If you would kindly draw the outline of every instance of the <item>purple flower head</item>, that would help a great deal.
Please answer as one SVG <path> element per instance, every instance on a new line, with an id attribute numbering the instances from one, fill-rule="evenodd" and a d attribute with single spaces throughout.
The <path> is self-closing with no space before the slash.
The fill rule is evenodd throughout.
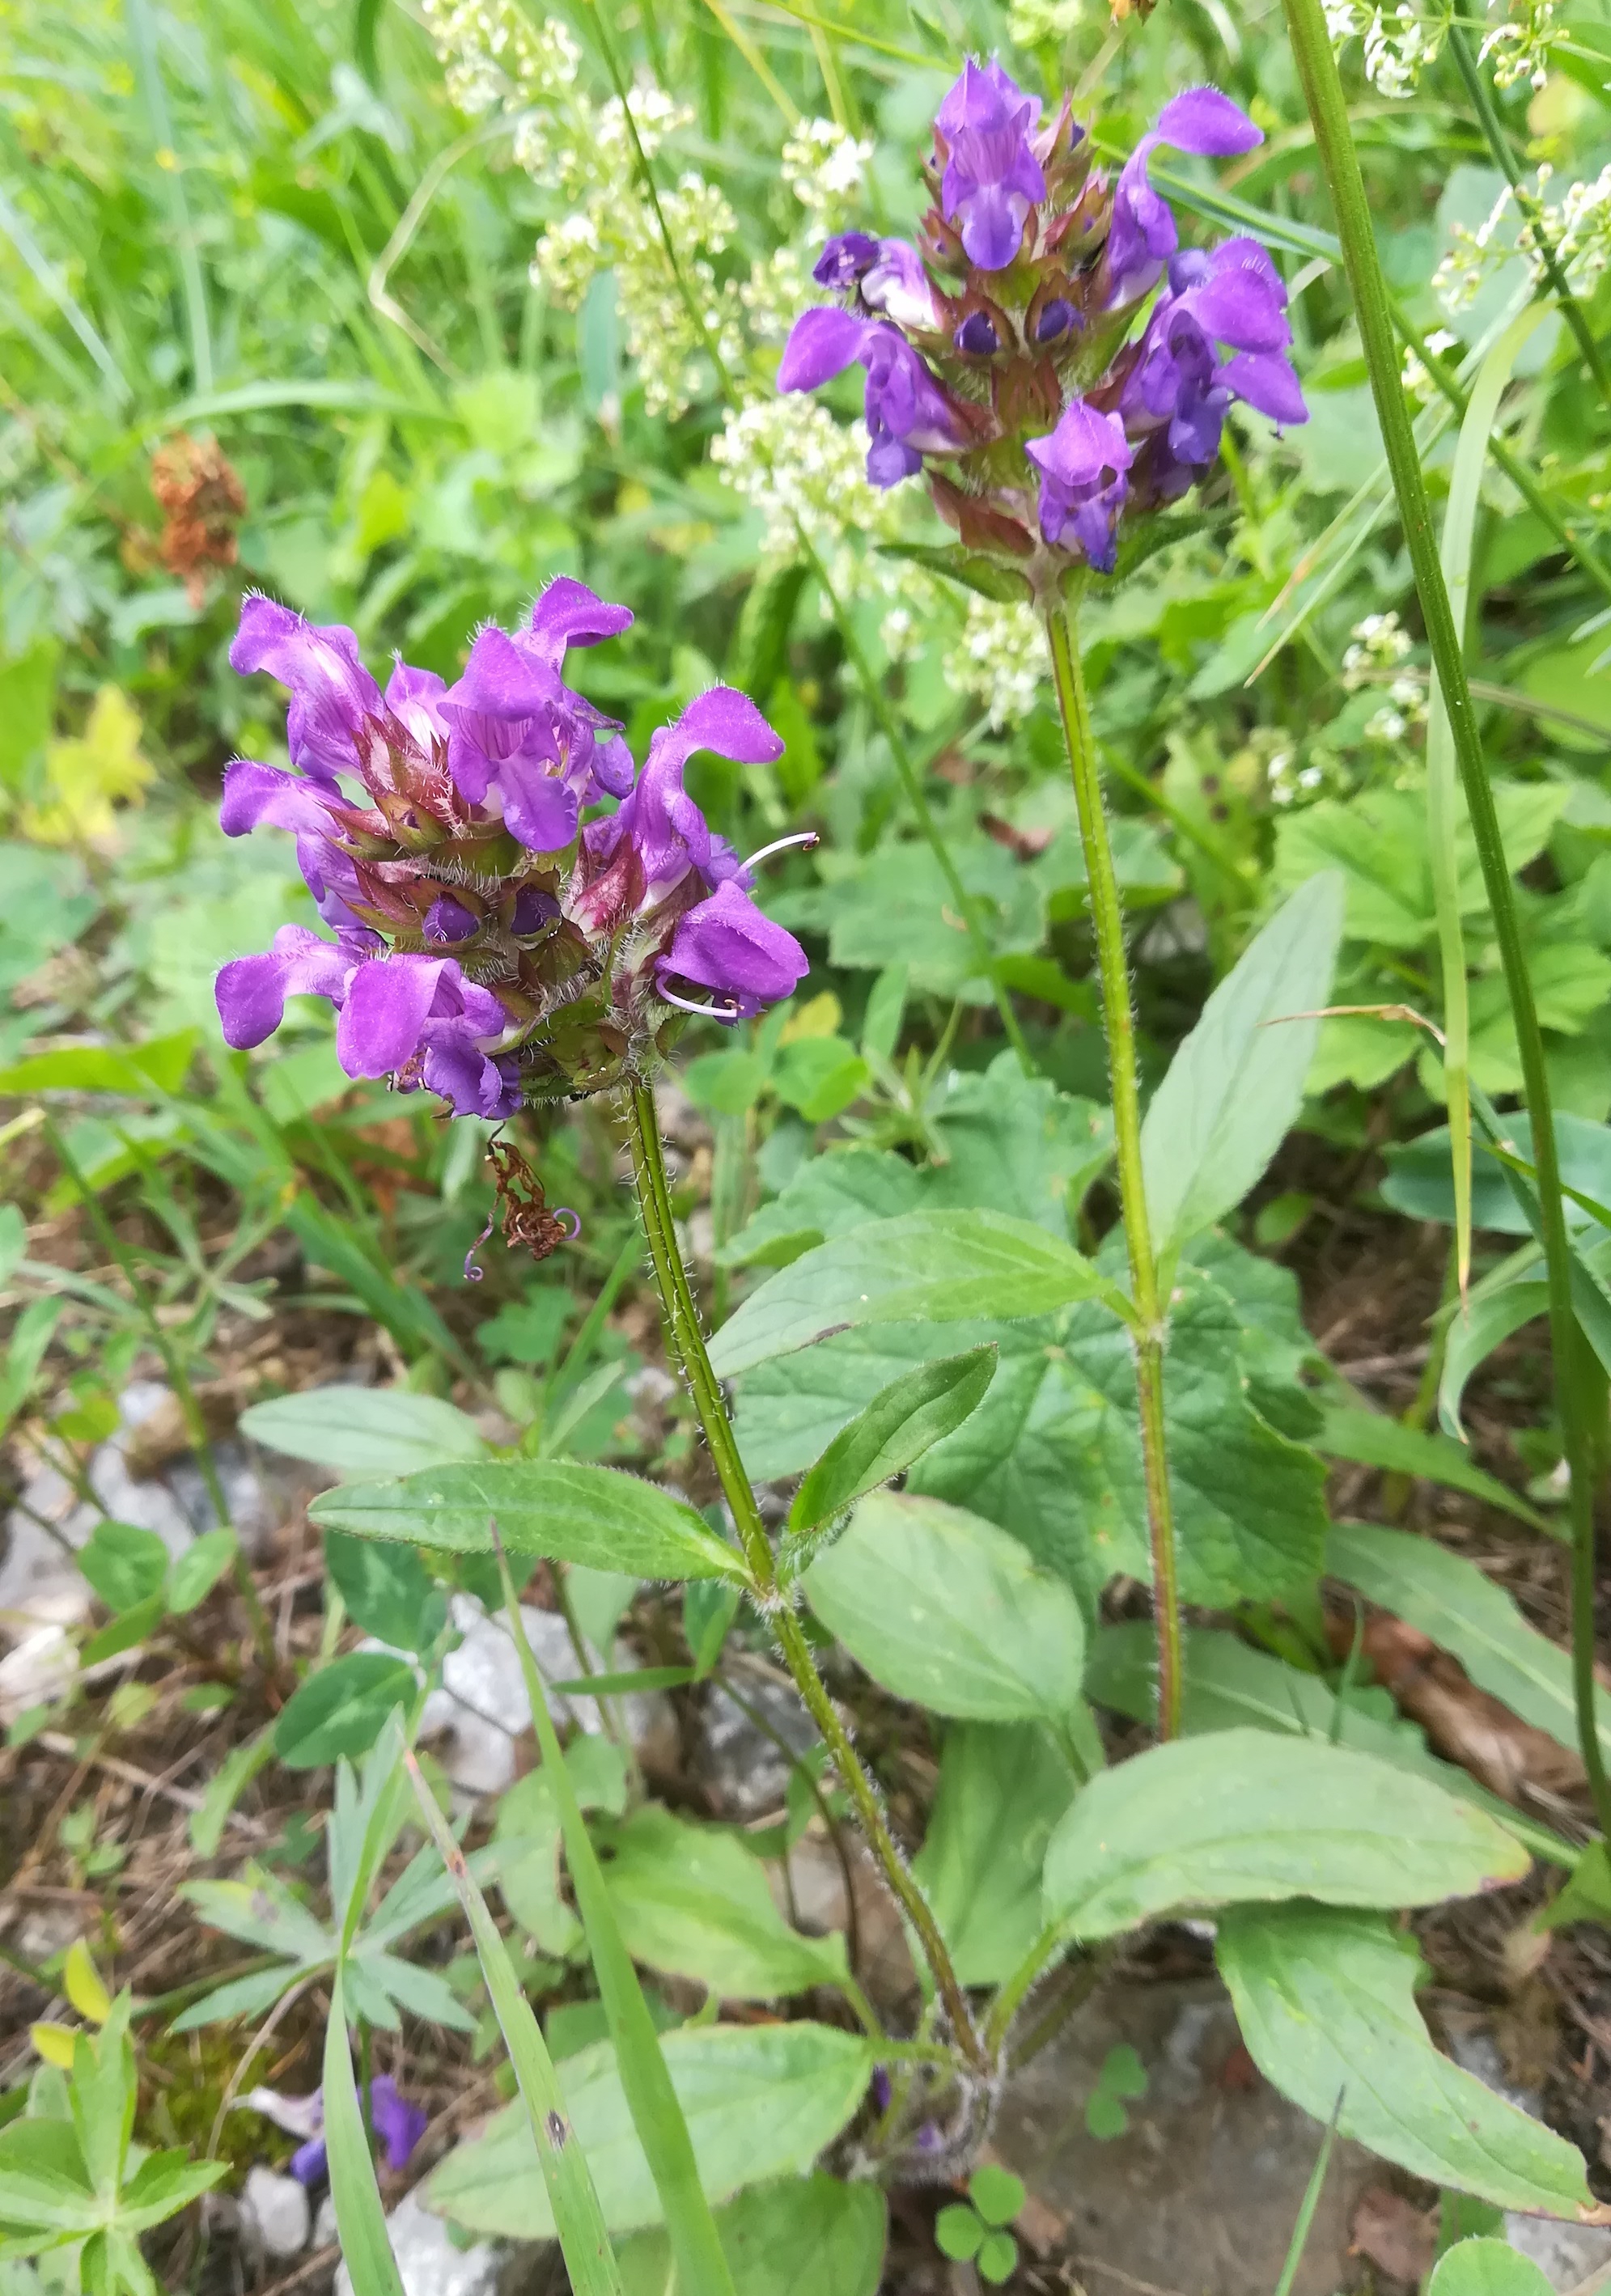
<path id="1" fill-rule="evenodd" d="M 227 655 L 232 668 L 243 676 L 265 669 L 292 691 L 286 733 L 292 761 L 302 772 L 333 787 L 337 773 L 362 771 L 366 720 L 381 718 L 384 708 L 378 686 L 362 662 L 355 633 L 344 626 L 316 627 L 265 595 L 252 592 L 243 601 L 240 625 Z"/>
<path id="2" fill-rule="evenodd" d="M 1040 513 L 1042 534 L 1053 546 L 1077 545 L 1097 571 L 1111 571 L 1116 560 L 1116 521 L 1127 494 L 1126 476 L 1135 457 L 1119 416 L 1094 408 L 1083 398 L 1068 405 L 1050 435 L 1026 442 L 1026 453 L 1041 472 Z"/>
<path id="3" fill-rule="evenodd" d="M 1278 422 L 1303 422 L 1308 413 L 1285 350 L 1291 339 L 1285 288 L 1267 252 L 1253 240 L 1238 237 L 1210 251 L 1183 250 L 1170 260 L 1168 288 L 1155 306 L 1118 398 L 1118 411 L 1132 440 L 1156 435 L 1161 439 L 1149 462 L 1149 488 L 1163 500 L 1180 494 L 1219 452 L 1225 409 L 1237 396 Z"/>
<path id="4" fill-rule="evenodd" d="M 813 268 L 812 276 L 818 284 L 826 289 L 845 290 L 855 286 L 879 258 L 880 242 L 867 233 L 851 231 L 829 239 Z"/>
<path id="5" fill-rule="evenodd" d="M 1029 142 L 1040 106 L 1017 87 L 996 60 L 983 67 L 970 58 L 941 106 L 935 121 L 948 150 L 941 189 L 941 212 L 946 221 L 958 225 L 965 252 L 971 263 L 988 272 L 1006 268 L 1018 256 L 1030 209 L 1047 197 L 1046 177 Z"/>
<path id="6" fill-rule="evenodd" d="M 658 961 L 657 974 L 663 988 L 668 977 L 710 989 L 731 1010 L 718 1010 L 713 1016 L 725 1021 L 755 1016 L 764 1004 L 791 995 L 810 967 L 803 951 L 789 931 L 766 917 L 732 875 L 719 885 L 711 896 L 680 917 L 669 953 Z"/>
<path id="7" fill-rule="evenodd" d="M 1161 144 L 1199 156 L 1225 157 L 1243 154 L 1263 141 L 1262 133 L 1232 100 L 1211 86 L 1189 90 L 1165 104 L 1155 129 L 1140 140 L 1122 170 L 1114 189 L 1112 218 L 1105 256 L 1107 308 L 1138 300 L 1155 283 L 1179 244 L 1172 209 L 1150 184 L 1147 169 L 1152 152 Z"/>
<path id="8" fill-rule="evenodd" d="M 806 311 L 794 324 L 780 364 L 777 385 L 781 392 L 815 390 L 858 360 L 867 370 L 865 413 L 870 440 L 867 474 L 873 484 L 886 488 L 921 469 L 925 453 L 950 454 L 961 450 L 969 438 L 963 419 L 919 356 L 892 324 L 867 321 L 851 313 L 825 307 Z"/>
<path id="9" fill-rule="evenodd" d="M 581 806 L 604 795 L 621 795 L 631 784 L 631 762 L 617 726 L 565 686 L 559 672 L 569 644 L 591 645 L 630 625 L 629 611 L 601 601 L 580 583 L 563 577 L 551 585 L 534 607 L 528 629 L 511 635 L 494 626 L 485 627 L 474 639 L 464 674 L 440 701 L 440 711 L 448 728 L 448 763 L 460 796 L 499 816 L 516 840 L 535 852 L 558 851 L 574 840 Z"/>

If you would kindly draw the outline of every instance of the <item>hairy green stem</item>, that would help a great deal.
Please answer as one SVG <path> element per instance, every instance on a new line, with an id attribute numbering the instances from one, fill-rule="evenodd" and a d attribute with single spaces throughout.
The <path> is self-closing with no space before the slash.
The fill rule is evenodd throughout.
<path id="1" fill-rule="evenodd" d="M 802 530 L 797 530 L 798 544 L 831 611 L 845 652 L 887 743 L 914 816 L 934 857 L 971 943 L 978 969 L 988 981 L 1005 1030 L 1025 1075 L 1036 1074 L 1035 1065 L 980 918 L 977 903 L 965 887 L 950 849 L 929 805 L 923 783 L 893 712 L 817 550 Z"/>
<path id="2" fill-rule="evenodd" d="M 752 1595 L 776 1635 L 790 1674 L 829 1751 L 888 1885 L 916 1933 L 963 2054 L 975 2070 L 986 2070 L 989 2060 L 935 1918 L 888 1828 L 877 1792 L 826 1689 L 793 1610 L 777 1583 L 775 1561 L 710 1357 L 677 1239 L 652 1090 L 637 1084 L 626 1094 L 635 1174 L 668 1340 L 693 1399 L 749 1570 Z"/>
<path id="3" fill-rule="evenodd" d="M 1401 388 L 1391 313 L 1344 90 L 1319 0 L 1284 0 L 1294 52 L 1331 195 L 1385 445 L 1436 675 L 1448 715 L 1516 1030 L 1532 1134 L 1548 1282 L 1551 1344 L 1569 1476 L 1573 1547 L 1572 1589 L 1573 1669 L 1580 1746 L 1599 1824 L 1611 1836 L 1611 1789 L 1595 1723 L 1595 1489 L 1600 1416 L 1572 1301 L 1572 1267 L 1544 1051 L 1513 887 L 1468 685 L 1461 642 L 1444 580 L 1425 484 Z"/>
<path id="4" fill-rule="evenodd" d="M 1541 202 L 1525 188 L 1495 102 L 1462 26 L 1451 21 L 1448 35 L 1449 46 L 1494 160 L 1510 185 L 1513 197 L 1529 231 L 1551 292 L 1603 400 L 1611 398 L 1611 379 L 1580 303 L 1570 286 L 1546 225 Z"/>
<path id="5" fill-rule="evenodd" d="M 1179 1734 L 1182 1689 L 1182 1646 L 1175 1537 L 1167 1466 L 1163 1409 L 1163 1346 L 1166 1326 L 1144 1187 L 1138 1062 L 1122 905 L 1075 632 L 1073 607 L 1047 611 L 1046 627 L 1080 823 L 1105 1017 L 1119 1185 L 1136 1319 L 1134 1347 L 1158 1653 L 1158 1728 L 1165 1740 Z"/>

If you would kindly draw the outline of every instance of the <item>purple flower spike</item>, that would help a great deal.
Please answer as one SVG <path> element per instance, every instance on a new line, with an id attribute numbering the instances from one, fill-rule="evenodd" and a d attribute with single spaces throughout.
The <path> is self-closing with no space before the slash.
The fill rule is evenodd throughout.
<path id="1" fill-rule="evenodd" d="M 811 273 L 818 284 L 828 289 L 845 290 L 854 286 L 879 258 L 880 242 L 869 234 L 853 231 L 837 235 L 826 243 Z"/>
<path id="2" fill-rule="evenodd" d="M 731 1004 L 733 1011 L 716 1017 L 733 1020 L 755 1016 L 765 1004 L 790 995 L 809 968 L 805 954 L 791 934 L 766 916 L 731 877 L 709 898 L 680 918 L 670 950 L 656 968 L 662 985 L 668 976 L 708 988 Z"/>
<path id="3" fill-rule="evenodd" d="M 1113 215 L 1105 258 L 1109 309 L 1138 299 L 1153 287 L 1179 243 L 1173 214 L 1165 200 L 1151 186 L 1147 172 L 1151 153 L 1162 144 L 1198 156 L 1226 157 L 1245 153 L 1263 141 L 1262 133 L 1233 101 L 1214 88 L 1204 86 L 1185 92 L 1165 106 L 1154 130 L 1142 138 L 1123 167 L 1114 190 Z"/>
<path id="4" fill-rule="evenodd" d="M 288 742 L 293 763 L 309 775 L 333 784 L 339 771 L 358 772 L 362 760 L 358 737 L 366 718 L 380 718 L 383 706 L 379 688 L 362 662 L 355 633 L 342 625 L 317 627 L 261 594 L 252 593 L 244 599 L 238 632 L 229 649 L 230 666 L 242 675 L 265 669 L 291 689 L 292 697 L 288 718 Z"/>
<path id="5" fill-rule="evenodd" d="M 575 837 L 579 812 L 579 795 L 563 777 L 566 759 L 559 703 L 563 689 L 554 668 L 494 625 L 482 629 L 473 642 L 464 674 L 445 696 L 440 709 L 449 726 L 448 767 L 457 790 L 467 800 L 501 813 L 505 825 L 519 842 L 538 852 L 560 851 Z"/>
<path id="6" fill-rule="evenodd" d="M 1047 197 L 1047 181 L 1028 140 L 1040 114 L 1039 103 L 1024 95 L 996 61 L 982 68 L 971 58 L 939 110 L 936 124 L 949 148 L 941 184 L 941 210 L 946 221 L 958 223 L 968 261 L 989 272 L 1006 268 L 1018 256 L 1030 209 Z"/>
<path id="7" fill-rule="evenodd" d="M 374 2078 L 370 2086 L 371 2120 L 375 2133 L 384 2145 L 388 2167 L 395 2172 L 405 2169 L 429 2122 L 425 2111 L 402 2097 L 390 2076 L 382 2074 Z"/>
<path id="8" fill-rule="evenodd" d="M 1133 463 L 1133 452 L 1118 415 L 1100 412 L 1081 398 L 1067 406 L 1052 434 L 1026 442 L 1026 453 L 1042 472 L 1040 508 L 1042 533 L 1054 546 L 1073 539 L 1097 571 L 1112 571 L 1116 557 L 1116 522 L 1127 490 L 1125 474 Z"/>
<path id="9" fill-rule="evenodd" d="M 234 1050 L 248 1049 L 266 1040 L 281 1024 L 287 996 L 297 994 L 322 995 L 339 1004 L 343 997 L 349 975 L 364 952 L 359 948 L 333 945 L 301 925 L 287 924 L 277 929 L 271 951 L 226 963 L 216 978 L 215 996 L 225 1040 Z"/>

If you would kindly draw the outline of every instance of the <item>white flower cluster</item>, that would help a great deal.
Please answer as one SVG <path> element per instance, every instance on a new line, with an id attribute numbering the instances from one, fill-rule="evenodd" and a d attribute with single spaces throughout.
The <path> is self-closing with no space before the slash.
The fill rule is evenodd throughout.
<path id="1" fill-rule="evenodd" d="M 1011 0 L 1007 21 L 1009 38 L 1019 46 L 1031 47 L 1050 43 L 1061 45 L 1081 30 L 1100 35 L 1109 30 L 1109 0 Z"/>
<path id="2" fill-rule="evenodd" d="M 443 69 L 448 93 L 456 108 L 475 118 L 500 105 L 537 104 L 572 86 L 581 53 L 567 25 L 555 18 L 533 24 L 514 0 L 421 0 L 425 25 Z"/>
<path id="3" fill-rule="evenodd" d="M 1406 663 L 1413 647 L 1409 634 L 1402 629 L 1396 611 L 1365 616 L 1351 632 L 1352 642 L 1344 656 L 1341 673 L 1344 687 L 1352 692 Z M 1388 742 L 1403 740 L 1412 726 L 1424 721 L 1426 712 L 1426 693 L 1420 681 L 1410 676 L 1392 678 L 1384 705 L 1367 722 L 1362 731 L 1369 739 Z"/>
<path id="4" fill-rule="evenodd" d="M 1549 75 L 1549 54 L 1556 41 L 1564 36 L 1564 29 L 1557 25 L 1560 0 L 1524 0 L 1518 15 L 1514 4 L 1506 21 L 1485 35 L 1479 53 L 1482 62 L 1492 58 L 1495 81 L 1501 89 L 1508 89 L 1525 78 L 1536 92 L 1543 88 Z"/>
<path id="5" fill-rule="evenodd" d="M 780 169 L 783 184 L 804 209 L 810 234 L 814 240 L 844 228 L 857 211 L 867 167 L 873 156 L 873 144 L 856 139 L 832 119 L 814 118 L 802 120 L 784 144 Z"/>
<path id="6" fill-rule="evenodd" d="M 1418 399 L 1426 399 L 1434 388 L 1432 378 L 1425 364 L 1414 349 L 1408 347 L 1404 350 L 1401 377 L 1402 388 L 1407 394 Z M 1426 348 L 1435 354 L 1441 354 L 1455 347 L 1459 340 L 1451 330 L 1441 327 L 1431 332 L 1426 338 Z"/>
<path id="7" fill-rule="evenodd" d="M 1002 730 L 1023 721 L 1047 688 L 1048 665 L 1045 636 L 1040 619 L 1028 603 L 998 603 L 974 594 L 968 599 L 964 627 L 944 656 L 945 676 L 954 690 L 970 695 L 982 704 L 991 728 Z"/>
<path id="8" fill-rule="evenodd" d="M 1340 50 L 1351 38 L 1361 38 L 1366 77 L 1380 94 L 1397 99 L 1413 94 L 1426 66 L 1434 61 L 1443 46 L 1451 11 L 1449 0 L 1443 0 L 1434 16 L 1426 17 L 1406 0 L 1393 9 L 1363 4 L 1363 0 L 1322 0 L 1332 45 Z"/>
<path id="9" fill-rule="evenodd" d="M 1611 263 L 1611 165 L 1592 180 L 1570 182 L 1558 202 L 1552 205 L 1546 195 L 1555 172 L 1548 161 L 1537 169 L 1535 190 L 1525 207 L 1516 202 L 1510 185 L 1503 188 L 1488 217 L 1475 233 L 1455 226 L 1451 248 L 1434 276 L 1433 288 L 1449 310 L 1468 307 L 1492 273 L 1518 252 L 1528 263 L 1535 285 L 1546 277 L 1540 234 L 1554 251 L 1567 283 L 1578 295 L 1591 293 Z M 1500 235 L 1500 228 L 1515 209 L 1517 215 L 1514 234 Z"/>
<path id="10" fill-rule="evenodd" d="M 727 414 L 721 434 L 711 443 L 711 457 L 735 494 L 760 512 L 764 522 L 763 556 L 777 560 L 793 558 L 802 537 L 822 556 L 834 588 L 867 594 L 870 573 L 889 578 L 871 584 L 879 594 L 894 595 L 902 569 L 900 561 L 880 561 L 871 555 L 877 543 L 897 539 L 905 519 L 900 490 L 874 488 L 864 475 L 868 440 L 863 423 L 841 426 L 827 408 L 801 392 L 763 398 Z"/>

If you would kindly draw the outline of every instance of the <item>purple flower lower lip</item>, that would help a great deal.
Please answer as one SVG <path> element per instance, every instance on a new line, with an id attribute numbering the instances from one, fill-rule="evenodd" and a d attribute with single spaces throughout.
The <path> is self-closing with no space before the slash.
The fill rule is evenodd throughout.
<path id="1" fill-rule="evenodd" d="M 660 961 L 659 974 L 709 988 L 732 1004 L 734 1019 L 753 1016 L 764 1004 L 791 994 L 808 969 L 808 961 L 794 937 L 766 916 L 732 879 L 680 919 L 668 955 Z"/>
<path id="2" fill-rule="evenodd" d="M 1167 201 L 1151 186 L 1147 171 L 1152 152 L 1162 144 L 1199 156 L 1229 157 L 1245 153 L 1263 141 L 1262 133 L 1232 100 L 1210 86 L 1186 91 L 1164 106 L 1154 130 L 1141 139 L 1122 168 L 1114 190 L 1112 221 L 1104 259 L 1109 307 L 1137 299 L 1155 283 L 1179 244 L 1174 218 Z"/>
<path id="3" fill-rule="evenodd" d="M 935 125 L 946 140 L 948 155 L 941 184 L 941 211 L 947 222 L 957 222 L 968 261 L 987 271 L 1003 269 L 1017 257 L 1030 209 L 1047 197 L 1046 177 L 1028 142 L 1040 107 L 1016 86 L 997 61 L 982 68 L 970 58 L 940 109 Z"/>

